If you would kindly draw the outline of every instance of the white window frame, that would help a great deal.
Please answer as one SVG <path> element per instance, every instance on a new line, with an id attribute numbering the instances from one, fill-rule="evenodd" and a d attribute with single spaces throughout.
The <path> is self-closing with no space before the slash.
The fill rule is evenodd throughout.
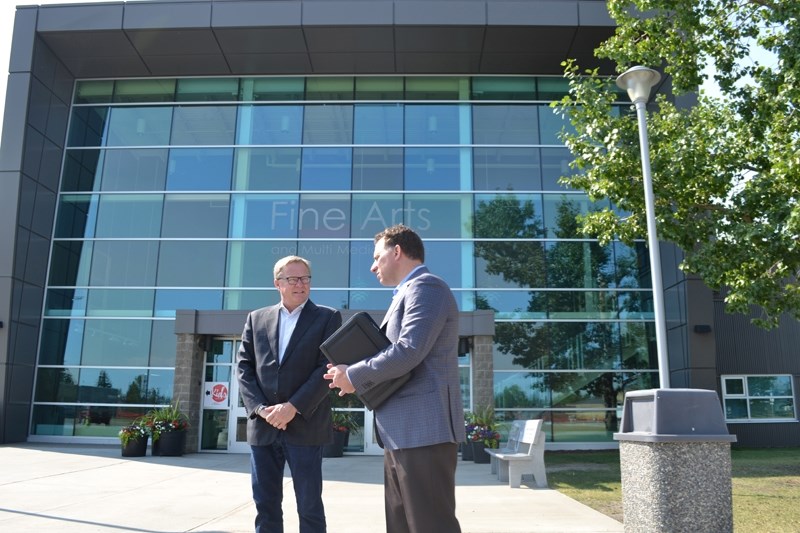
<path id="1" fill-rule="evenodd" d="M 794 376 L 790 374 L 736 374 L 732 375 L 720 375 L 723 409 L 725 413 L 725 421 L 731 423 L 770 423 L 797 422 L 798 411 L 794 388 Z M 750 411 L 751 405 L 751 400 L 767 398 L 763 396 L 750 395 L 748 388 L 748 378 L 755 377 L 788 378 L 790 383 L 791 391 L 791 395 L 770 396 L 769 399 L 787 399 L 791 400 L 794 413 L 794 417 L 780 418 L 753 418 Z M 727 414 L 726 403 L 729 400 L 744 400 L 747 407 L 747 414 L 746 418 L 729 418 Z M 743 393 L 731 393 L 727 391 L 728 380 L 741 380 Z"/>

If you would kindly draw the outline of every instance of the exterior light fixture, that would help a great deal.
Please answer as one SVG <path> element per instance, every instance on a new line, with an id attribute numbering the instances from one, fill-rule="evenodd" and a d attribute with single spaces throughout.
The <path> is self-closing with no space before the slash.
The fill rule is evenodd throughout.
<path id="1" fill-rule="evenodd" d="M 637 114 L 644 186 L 648 244 L 651 271 L 659 378 L 659 388 L 670 389 L 669 369 L 667 347 L 666 321 L 663 298 L 664 297 L 659 244 L 657 234 L 652 180 L 645 108 L 652 88 L 660 81 L 661 77 L 657 71 L 643 66 L 634 66 L 617 77 L 616 83 L 619 88 L 626 90 L 635 107 Z"/>

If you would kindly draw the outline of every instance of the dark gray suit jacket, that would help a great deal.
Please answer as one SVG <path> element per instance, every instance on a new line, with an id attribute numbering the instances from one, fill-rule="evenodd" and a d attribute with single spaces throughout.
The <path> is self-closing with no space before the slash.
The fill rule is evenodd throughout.
<path id="1" fill-rule="evenodd" d="M 410 373 L 411 379 L 375 410 L 375 420 L 379 436 L 387 449 L 392 450 L 418 447 L 450 442 L 457 443 L 465 441 L 464 414 L 461 395 L 457 353 L 459 313 L 455 299 L 450 289 L 442 279 L 430 273 L 427 268 L 421 268 L 394 298 L 382 324 L 392 345 L 372 357 L 348 367 L 348 376 L 358 392 L 366 391 L 383 381 Z"/>
<path id="2" fill-rule="evenodd" d="M 286 350 L 282 364 L 278 362 L 279 348 L 279 304 L 255 310 L 248 314 L 236 360 L 236 372 L 240 387 L 240 393 L 249 417 L 247 428 L 247 442 L 251 445 L 267 445 L 273 442 L 280 431 L 267 423 L 254 412 L 262 404 L 273 405 L 289 401 L 300 411 L 288 425 L 285 431 L 286 442 L 298 445 L 322 445 L 332 441 L 332 428 L 328 382 L 322 377 L 326 370 L 327 360 L 319 349 L 320 344 L 340 326 L 342 321 L 340 312 L 330 307 L 314 305 L 309 299 L 304 306 Z"/>

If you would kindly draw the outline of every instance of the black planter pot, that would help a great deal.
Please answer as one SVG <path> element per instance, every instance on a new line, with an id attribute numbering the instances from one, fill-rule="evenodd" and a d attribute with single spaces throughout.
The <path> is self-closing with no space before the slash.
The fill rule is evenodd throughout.
<path id="1" fill-rule="evenodd" d="M 461 449 L 461 457 L 462 461 L 473 461 L 473 450 L 471 441 L 466 441 L 468 442 L 461 443 L 460 447 Z"/>
<path id="2" fill-rule="evenodd" d="M 140 457 L 146 455 L 148 437 L 135 438 L 128 440 L 127 444 L 121 445 L 121 453 L 122 457 Z"/>
<path id="3" fill-rule="evenodd" d="M 345 445 L 349 439 L 349 431 L 347 432 L 334 431 L 334 439 L 333 443 L 325 445 L 323 448 L 323 457 L 342 457 Z"/>
<path id="4" fill-rule="evenodd" d="M 476 442 L 472 442 L 473 460 L 475 463 L 482 464 L 487 464 L 490 462 L 490 458 L 488 454 L 484 452 L 485 444 L 481 441 Z"/>
<path id="5" fill-rule="evenodd" d="M 181 456 L 184 452 L 186 441 L 186 431 L 181 430 L 181 431 L 162 432 L 157 440 L 154 440 L 152 448 L 152 456 Z"/>

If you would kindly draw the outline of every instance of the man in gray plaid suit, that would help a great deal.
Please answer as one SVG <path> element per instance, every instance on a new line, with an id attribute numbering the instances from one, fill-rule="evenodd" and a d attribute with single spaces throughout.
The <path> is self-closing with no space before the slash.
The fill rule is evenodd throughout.
<path id="1" fill-rule="evenodd" d="M 424 263 L 424 248 L 421 238 L 405 225 L 395 225 L 375 235 L 374 261 L 371 268 L 383 286 L 396 286 L 393 300 L 381 325 L 392 344 L 388 348 L 361 362 L 351 365 L 330 366 L 325 378 L 331 380 L 330 387 L 340 389 L 340 395 L 357 391 L 366 392 L 379 383 L 409 373 L 410 380 L 374 411 L 377 434 L 384 448 L 384 477 L 386 528 L 389 533 L 459 533 L 460 526 L 455 514 L 455 475 L 458 443 L 464 441 L 464 415 L 460 390 L 457 355 L 459 313 L 452 291 L 442 279 L 430 273 Z"/>

